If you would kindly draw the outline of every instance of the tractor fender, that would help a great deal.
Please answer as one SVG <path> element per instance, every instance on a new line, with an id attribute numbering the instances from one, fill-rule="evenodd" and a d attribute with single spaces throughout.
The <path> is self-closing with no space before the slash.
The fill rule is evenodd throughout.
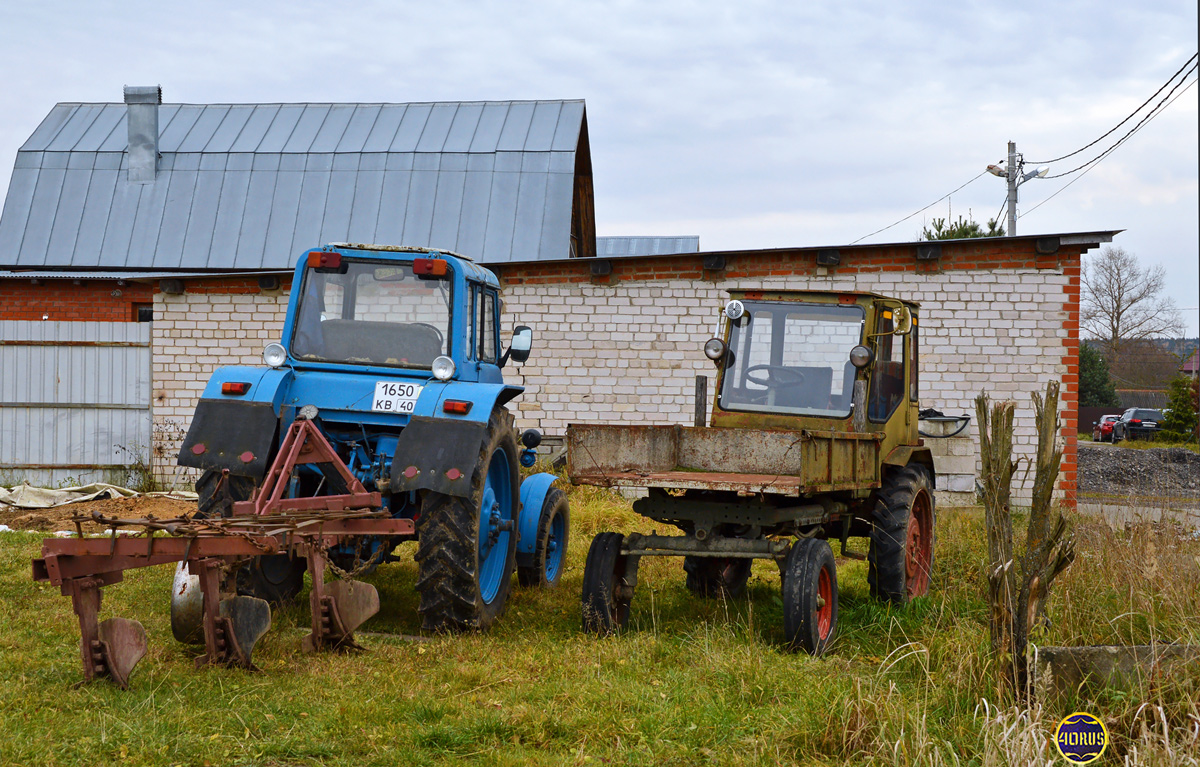
<path id="1" fill-rule="evenodd" d="M 418 400 L 414 415 L 487 423 L 494 408 L 504 405 L 523 392 L 523 387 L 514 385 L 451 381 L 444 384 L 431 383 L 426 385 Z M 471 403 L 471 410 L 463 416 L 444 413 L 443 405 L 446 400 L 466 401 Z M 427 398 L 426 390 L 433 396 Z"/>
<path id="2" fill-rule="evenodd" d="M 218 369 L 211 377 L 193 415 L 188 432 L 183 441 L 177 460 L 178 465 L 205 470 L 227 470 L 231 473 L 259 480 L 263 477 L 277 447 L 279 434 L 279 409 L 291 378 L 291 370 L 232 366 Z M 250 389 L 243 395 L 222 394 L 222 384 L 227 382 L 251 383 Z"/>
<path id="3" fill-rule="evenodd" d="M 520 502 L 518 520 L 517 562 L 519 566 L 532 566 L 539 522 L 545 499 L 553 483 L 559 479 L 556 475 L 548 473 L 539 473 L 527 477 L 520 486 Z"/>
<path id="4" fill-rule="evenodd" d="M 902 467 L 915 463 L 923 466 L 928 470 L 931 483 L 936 488 L 936 473 L 932 454 L 929 448 L 921 446 L 897 446 L 881 462 L 886 466 L 895 466 Z"/>

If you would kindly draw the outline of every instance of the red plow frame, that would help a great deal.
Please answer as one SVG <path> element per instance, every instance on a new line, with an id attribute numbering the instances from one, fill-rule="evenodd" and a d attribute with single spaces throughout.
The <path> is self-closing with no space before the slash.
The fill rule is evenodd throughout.
<path id="1" fill-rule="evenodd" d="M 183 518 L 167 520 L 107 518 L 97 513 L 73 518 L 80 537 L 45 539 L 41 557 L 33 561 L 33 580 L 60 586 L 62 594 L 70 597 L 80 625 L 84 681 L 105 675 L 122 688 L 128 687 L 129 675 L 147 650 L 145 630 L 139 622 L 122 618 L 98 619 L 103 587 L 122 581 L 125 570 L 182 562 L 200 581 L 205 654 L 196 660 L 197 667 L 213 663 L 253 669 L 252 647 L 270 626 L 270 607 L 263 599 L 222 594 L 223 574 L 251 557 L 280 554 L 306 558 L 312 585 L 310 596 L 312 628 L 303 645 L 307 651 L 359 649 L 352 632 L 379 609 L 378 593 L 372 585 L 347 580 L 325 583 L 328 548 L 360 535 L 415 538 L 414 521 L 389 517 L 379 493 L 366 491 L 311 422 L 300 419 L 292 424 L 269 471 L 251 501 L 233 503 L 231 517 L 212 519 Z M 283 498 L 288 479 L 297 465 L 314 464 L 328 477 L 334 474 L 347 493 L 311 498 Z M 86 520 L 112 529 L 111 537 L 83 537 L 82 524 Z M 140 528 L 138 535 L 118 535 L 118 529 Z"/>

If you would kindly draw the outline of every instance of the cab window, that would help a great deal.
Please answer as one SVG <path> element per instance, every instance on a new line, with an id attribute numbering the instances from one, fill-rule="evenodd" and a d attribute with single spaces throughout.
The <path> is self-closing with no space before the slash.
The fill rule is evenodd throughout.
<path id="1" fill-rule="evenodd" d="M 893 314 L 890 309 L 883 309 L 881 318 L 877 325 L 875 341 L 875 360 L 872 367 L 871 385 L 868 403 L 868 416 L 871 421 L 880 422 L 887 421 L 903 399 L 905 386 L 904 364 L 907 336 L 891 335 L 895 329 Z"/>

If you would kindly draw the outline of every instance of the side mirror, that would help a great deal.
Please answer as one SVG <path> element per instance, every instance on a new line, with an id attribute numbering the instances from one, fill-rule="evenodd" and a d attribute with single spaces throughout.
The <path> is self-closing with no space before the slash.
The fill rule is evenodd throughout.
<path id="1" fill-rule="evenodd" d="M 524 363 L 529 357 L 531 352 L 533 336 L 532 329 L 528 326 L 521 325 L 515 328 L 510 345 L 501 362 L 501 366 L 511 358 L 514 361 Z"/>
<path id="2" fill-rule="evenodd" d="M 911 314 L 907 307 L 902 305 L 895 308 L 894 313 L 895 328 L 893 332 L 894 335 L 906 335 L 912 330 L 912 319 Z"/>

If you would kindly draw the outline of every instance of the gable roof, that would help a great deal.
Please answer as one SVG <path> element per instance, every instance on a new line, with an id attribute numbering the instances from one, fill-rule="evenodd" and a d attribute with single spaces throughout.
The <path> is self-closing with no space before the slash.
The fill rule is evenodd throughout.
<path id="1" fill-rule="evenodd" d="M 583 100 L 388 104 L 159 104 L 158 170 L 151 184 L 129 182 L 127 104 L 58 103 L 19 150 L 0 222 L 0 265 L 49 268 L 188 270 L 291 269 L 300 250 L 336 240 L 446 248 L 485 262 L 554 259 L 595 253 L 591 168 Z"/>

